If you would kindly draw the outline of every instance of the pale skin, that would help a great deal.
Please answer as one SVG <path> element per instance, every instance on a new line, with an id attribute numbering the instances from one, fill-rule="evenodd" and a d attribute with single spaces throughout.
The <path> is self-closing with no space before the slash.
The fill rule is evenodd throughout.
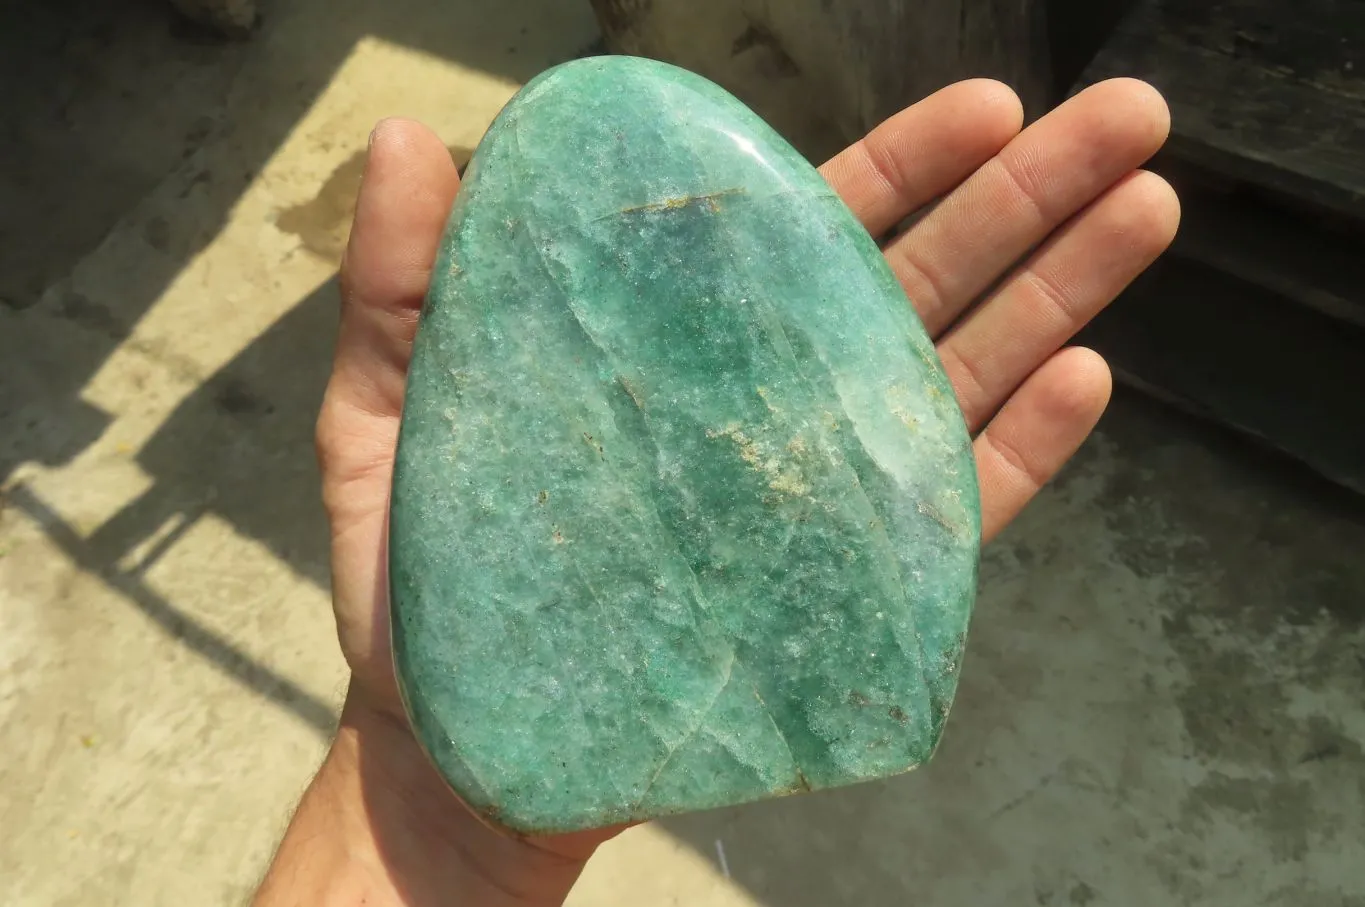
<path id="1" fill-rule="evenodd" d="M 996 81 L 972 80 L 950 86 L 895 116 L 824 165 L 820 171 L 874 236 L 882 236 L 913 212 L 939 201 L 908 230 L 885 243 L 886 257 L 932 336 L 975 440 L 985 540 L 997 535 L 1069 459 L 1095 426 L 1111 395 L 1111 374 L 1099 354 L 1067 343 L 1170 244 L 1177 227 L 1180 206 L 1170 186 L 1141 167 L 1166 139 L 1170 119 L 1162 98 L 1144 83 L 1117 79 L 1088 88 L 1021 132 L 1022 112 L 1015 94 Z M 525 840 L 484 825 L 448 790 L 416 745 L 398 700 L 389 647 L 385 562 L 387 504 L 410 347 L 442 228 L 460 183 L 455 167 L 437 135 L 415 121 L 384 120 L 375 129 L 342 273 L 342 315 L 334 365 L 316 428 L 324 497 L 331 525 L 333 598 L 339 639 L 352 676 L 336 737 L 317 775 L 305 793 L 254 902 L 257 906 L 300 905 L 543 907 L 560 904 L 597 846 L 621 829 Z"/>

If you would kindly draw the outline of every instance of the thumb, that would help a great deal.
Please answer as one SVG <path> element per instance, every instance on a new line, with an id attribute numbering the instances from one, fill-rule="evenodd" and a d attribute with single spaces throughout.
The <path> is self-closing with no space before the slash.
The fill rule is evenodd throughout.
<path id="1" fill-rule="evenodd" d="M 448 150 L 431 130 L 415 121 L 386 118 L 374 128 L 341 275 L 342 312 L 339 336 L 329 397 L 335 390 L 345 403 L 377 416 L 395 417 L 399 414 L 413 336 L 443 231 L 460 182 Z"/>

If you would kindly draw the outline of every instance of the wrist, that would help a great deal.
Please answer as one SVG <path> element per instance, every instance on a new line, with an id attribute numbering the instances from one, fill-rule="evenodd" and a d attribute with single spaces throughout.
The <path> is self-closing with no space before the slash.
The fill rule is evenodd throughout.
<path id="1" fill-rule="evenodd" d="M 562 903 L 599 839 L 548 839 L 542 842 L 521 839 L 483 824 L 450 790 L 420 748 L 405 722 L 389 711 L 370 704 L 354 686 L 343 709 L 337 735 L 319 773 L 303 799 L 256 902 L 259 907 L 303 899 L 310 903 L 365 903 L 411 907 L 457 904 L 473 907 L 549 907 Z M 313 873 L 319 886 L 304 889 L 299 882 Z"/>

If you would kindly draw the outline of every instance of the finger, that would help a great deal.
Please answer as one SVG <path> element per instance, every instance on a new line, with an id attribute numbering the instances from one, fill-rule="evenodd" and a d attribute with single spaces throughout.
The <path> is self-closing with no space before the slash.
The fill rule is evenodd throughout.
<path id="1" fill-rule="evenodd" d="M 387 119 L 375 126 L 342 269 L 342 318 L 334 380 L 344 381 L 353 404 L 376 413 L 397 415 L 401 408 L 401 398 L 412 339 L 442 233 L 460 182 L 455 165 L 441 140 L 423 125 L 409 120 Z"/>
<path id="2" fill-rule="evenodd" d="M 889 261 L 932 336 L 941 332 L 974 300 L 1052 230 L 1154 154 L 1169 133 L 1169 115 L 1163 98 L 1150 86 L 1132 79 L 1116 79 L 1093 85 L 1029 127 L 885 250 Z"/>
<path id="3" fill-rule="evenodd" d="M 1157 175 L 1139 170 L 1127 176 L 1055 234 L 1016 271 L 938 343 L 938 351 L 970 430 L 976 431 L 1033 370 L 1059 349 L 1162 253 L 1173 240 L 1179 220 L 1179 203 L 1172 188 Z"/>
<path id="4" fill-rule="evenodd" d="M 973 443 L 981 494 L 983 541 L 990 539 L 1006 526 L 1076 451 L 1094 427 L 1109 401 L 1112 385 L 1109 369 L 1098 353 L 1074 346 L 1056 354 L 1029 378 Z"/>
<path id="5" fill-rule="evenodd" d="M 862 139 L 838 154 L 820 169 L 825 178 L 872 235 L 877 238 L 919 208 L 952 189 L 1006 145 L 1019 132 L 1024 114 L 1018 97 L 1005 84 L 987 79 L 974 79 L 953 84 L 889 118 Z"/>

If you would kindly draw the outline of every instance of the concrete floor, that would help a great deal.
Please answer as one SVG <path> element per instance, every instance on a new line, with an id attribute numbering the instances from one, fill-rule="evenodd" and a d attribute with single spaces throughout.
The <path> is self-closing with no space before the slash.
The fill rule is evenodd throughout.
<path id="1" fill-rule="evenodd" d="M 0 443 L 0 878 L 11 905 L 237 905 L 248 896 L 325 744 L 344 679 L 327 609 L 325 544 L 310 437 L 335 322 L 335 270 L 368 129 L 384 114 L 419 116 L 464 154 L 517 84 L 547 64 L 574 55 L 596 37 L 586 5 L 558 1 L 276 0 L 252 43 L 220 46 L 170 24 L 160 3 L 66 0 L 5 11 L 0 47 Z M 573 905 L 940 905 L 1365 905 L 1365 506 L 1272 459 L 1142 401 L 1123 395 L 1076 463 L 988 553 L 961 692 L 938 758 L 920 773 L 878 784 L 663 822 L 631 831 L 602 851 L 570 900 Z"/>

